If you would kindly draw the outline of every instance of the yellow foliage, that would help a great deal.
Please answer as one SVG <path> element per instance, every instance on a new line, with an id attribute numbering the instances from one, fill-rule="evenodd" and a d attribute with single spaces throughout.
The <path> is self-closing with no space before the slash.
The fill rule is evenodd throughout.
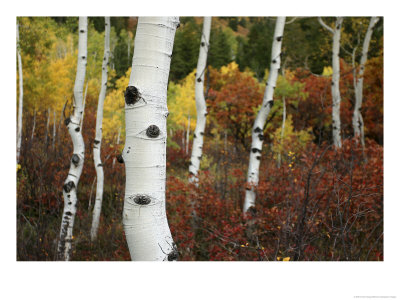
<path id="1" fill-rule="evenodd" d="M 290 257 L 286 257 L 281 260 L 283 261 L 290 261 Z"/>
<path id="2" fill-rule="evenodd" d="M 282 128 L 280 127 L 274 132 L 270 135 L 272 140 L 272 149 L 275 159 L 279 153 L 289 153 L 289 160 L 296 153 L 300 153 L 306 146 L 308 142 L 312 140 L 311 127 L 307 130 L 295 131 L 293 126 L 292 117 L 290 114 L 287 119 L 286 119 L 283 138 L 281 139 Z"/>
<path id="3" fill-rule="evenodd" d="M 126 88 L 129 84 L 129 80 L 131 71 L 130 67 L 124 75 L 115 82 L 116 89 L 109 91 L 106 96 L 104 103 L 103 116 L 104 114 L 102 127 L 103 129 L 103 138 L 110 141 L 118 135 L 119 128 L 121 128 L 121 133 L 120 140 L 124 141 L 125 133 L 125 126 L 124 122 L 125 118 L 124 107 L 124 93 Z M 115 72 L 109 72 L 109 78 L 115 76 Z"/>
<path id="4" fill-rule="evenodd" d="M 332 75 L 333 73 L 332 67 L 330 66 L 326 66 L 328 67 L 324 67 L 322 75 L 324 76 L 328 76 L 327 77 Z"/>
<path id="5" fill-rule="evenodd" d="M 194 131 L 196 124 L 196 115 L 195 92 L 195 76 L 196 70 L 194 70 L 184 78 L 179 84 L 175 84 L 171 81 L 168 88 L 169 89 L 168 106 L 169 113 L 168 121 L 172 123 L 177 127 L 187 128 L 188 120 L 189 115 L 191 119 L 190 125 L 191 131 Z"/>

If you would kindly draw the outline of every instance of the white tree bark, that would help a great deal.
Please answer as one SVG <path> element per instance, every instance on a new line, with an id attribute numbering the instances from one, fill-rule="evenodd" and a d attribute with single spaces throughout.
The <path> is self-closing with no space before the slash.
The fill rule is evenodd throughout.
<path id="1" fill-rule="evenodd" d="M 166 119 L 168 115 L 167 102 L 167 86 L 175 33 L 179 21 L 179 17 L 139 17 L 134 45 L 134 50 L 130 80 L 125 93 L 125 103 L 126 141 L 122 156 L 126 170 L 126 185 L 123 215 L 123 221 L 126 238 L 132 260 L 137 261 L 168 260 L 177 260 L 178 253 L 170 232 L 166 215 L 165 198 L 166 172 L 166 142 L 167 134 Z"/>
<path id="2" fill-rule="evenodd" d="M 340 107 L 341 101 L 339 81 L 340 81 L 340 56 L 339 58 L 340 48 L 341 28 L 343 20 L 343 17 L 338 17 L 337 16 L 334 29 L 330 27 L 323 22 L 322 18 L 319 17 L 318 19 L 321 25 L 333 34 L 332 59 L 332 72 L 333 70 L 331 86 L 332 100 L 332 130 L 333 142 L 336 148 L 341 148 L 341 130 L 340 111 Z"/>
<path id="3" fill-rule="evenodd" d="M 116 144 L 119 145 L 120 142 L 120 138 L 121 128 L 120 126 L 118 133 L 117 140 Z M 112 165 L 112 169 L 114 168 L 115 164 L 116 157 L 114 156 Z"/>
<path id="4" fill-rule="evenodd" d="M 71 166 L 63 187 L 64 205 L 64 209 L 61 224 L 60 236 L 58 244 L 58 260 L 70 260 L 73 235 L 73 228 L 77 205 L 77 188 L 80 176 L 83 168 L 85 148 L 80 126 L 80 123 L 83 112 L 83 90 L 86 71 L 87 59 L 87 26 L 88 22 L 87 17 L 79 17 L 79 40 L 78 57 L 77 70 L 74 88 L 74 97 L 75 99 L 73 115 L 64 121 L 67 127 L 73 143 L 73 154 L 71 160 Z"/>
<path id="5" fill-rule="evenodd" d="M 197 67 L 196 71 L 195 92 L 196 109 L 197 113 L 196 127 L 194 133 L 192 152 L 189 168 L 189 182 L 194 183 L 197 185 L 199 180 L 198 175 L 202 153 L 204 132 L 205 130 L 207 110 L 204 94 L 204 75 L 206 67 L 207 57 L 209 46 L 209 39 L 211 27 L 211 17 L 204 17 L 202 34 Z"/>
<path id="6" fill-rule="evenodd" d="M 108 65 L 110 53 L 110 17 L 105 17 L 105 33 L 104 52 L 104 56 L 102 66 L 102 75 L 101 88 L 99 96 L 97 112 L 96 123 L 96 130 L 93 151 L 94 164 L 95 166 L 97 176 L 96 197 L 93 211 L 93 215 L 91 231 L 91 239 L 92 241 L 96 240 L 99 223 L 102 203 L 103 193 L 104 175 L 103 166 L 101 160 L 101 151 L 102 129 L 103 109 L 104 101 L 106 94 L 108 71 Z"/>
<path id="7" fill-rule="evenodd" d="M 50 112 L 51 112 L 50 108 L 48 108 L 47 115 L 46 130 L 45 141 L 46 145 L 47 145 L 49 133 L 50 119 Z"/>
<path id="8" fill-rule="evenodd" d="M 53 111 L 53 131 L 52 146 L 53 151 L 55 150 L 55 146 L 56 132 L 56 112 L 54 108 Z"/>
<path id="9" fill-rule="evenodd" d="M 34 110 L 34 114 L 33 123 L 31 135 L 31 141 L 33 140 L 34 136 L 35 129 L 36 125 L 36 107 Z"/>
<path id="10" fill-rule="evenodd" d="M 88 79 L 87 81 L 84 94 L 83 99 L 83 107 L 82 109 L 83 111 L 81 119 L 80 126 L 83 127 L 84 116 L 86 101 L 88 87 L 89 81 Z"/>
<path id="11" fill-rule="evenodd" d="M 190 129 L 190 115 L 188 115 L 188 122 L 186 136 L 186 150 L 185 148 L 186 152 L 184 153 L 188 154 L 189 146 Z"/>
<path id="12" fill-rule="evenodd" d="M 285 96 L 282 97 L 283 107 L 282 123 L 281 128 L 280 145 L 281 147 L 279 151 L 278 158 L 278 168 L 282 167 L 281 166 L 282 155 L 281 151 L 284 137 L 285 124 L 286 120 L 286 109 Z"/>
<path id="13" fill-rule="evenodd" d="M 23 80 L 22 65 L 22 61 L 20 52 L 19 37 L 19 24 L 17 23 L 16 33 L 17 39 L 17 49 L 19 80 L 19 93 L 18 114 L 17 135 L 17 164 L 19 161 L 20 153 L 22 138 L 22 126 L 23 104 Z"/>
<path id="14" fill-rule="evenodd" d="M 371 17 L 369 25 L 364 39 L 358 74 L 355 79 L 355 82 L 354 86 L 355 90 L 355 105 L 353 115 L 352 124 L 353 122 L 354 135 L 357 139 L 359 138 L 363 147 L 364 147 L 365 143 L 364 138 L 364 125 L 362 116 L 361 111 L 363 92 L 363 77 L 366 63 L 368 55 L 369 47 L 370 42 L 374 27 L 377 23 L 379 21 L 379 17 Z"/>
<path id="15" fill-rule="evenodd" d="M 249 161 L 249 165 L 247 177 L 246 191 L 243 211 L 247 212 L 249 208 L 255 205 L 255 200 L 256 196 L 255 191 L 258 185 L 259 177 L 259 169 L 261 157 L 263 140 L 264 139 L 263 130 L 267 118 L 269 114 L 274 101 L 273 98 L 274 88 L 275 88 L 281 61 L 281 48 L 286 17 L 277 17 L 274 34 L 274 37 L 272 45 L 272 49 L 270 69 L 262 104 L 262 105 L 258 113 L 252 129 L 252 142 Z"/>

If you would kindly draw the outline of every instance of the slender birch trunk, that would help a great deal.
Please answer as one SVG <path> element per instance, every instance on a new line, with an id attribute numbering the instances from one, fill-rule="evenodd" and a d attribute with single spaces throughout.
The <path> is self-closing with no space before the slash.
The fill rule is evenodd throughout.
<path id="1" fill-rule="evenodd" d="M 51 112 L 50 108 L 48 108 L 47 115 L 46 129 L 45 142 L 47 147 L 48 138 L 49 134 L 50 118 L 50 112 Z"/>
<path id="2" fill-rule="evenodd" d="M 36 124 L 36 109 L 35 107 L 34 112 L 33 123 L 31 135 L 31 141 L 33 141 L 34 135 Z"/>
<path id="3" fill-rule="evenodd" d="M 82 111 L 83 111 L 81 119 L 80 126 L 83 127 L 84 114 L 86 102 L 87 91 L 88 89 L 89 79 L 86 84 L 85 90 L 83 98 L 83 107 Z"/>
<path id="4" fill-rule="evenodd" d="M 333 70 L 331 86 L 332 100 L 332 130 L 333 142 L 336 148 L 341 148 L 341 132 L 340 109 L 341 100 L 340 91 L 340 56 L 339 58 L 340 49 L 341 27 L 342 27 L 343 17 L 338 17 L 337 16 L 334 29 L 330 27 L 323 22 L 322 18 L 319 17 L 318 19 L 321 25 L 326 29 L 333 34 L 332 57 L 332 72 Z"/>
<path id="5" fill-rule="evenodd" d="M 282 167 L 281 166 L 282 156 L 282 150 L 281 152 L 284 137 L 284 133 L 286 118 L 286 109 L 285 96 L 282 97 L 283 106 L 283 110 L 282 123 L 281 128 L 280 145 L 281 147 L 279 151 L 278 158 L 278 168 Z"/>
<path id="6" fill-rule="evenodd" d="M 262 105 L 258 113 L 252 129 L 252 142 L 249 161 L 249 165 L 247 177 L 246 192 L 243 211 L 248 212 L 249 208 L 255 205 L 255 200 L 256 196 L 255 191 L 258 185 L 259 177 L 259 169 L 261 157 L 263 140 L 264 139 L 263 130 L 267 118 L 269 114 L 274 101 L 273 98 L 274 88 L 275 88 L 281 61 L 281 48 L 286 17 L 277 17 L 274 34 L 274 37 L 272 47 L 270 70 L 263 99 Z"/>
<path id="7" fill-rule="evenodd" d="M 179 21 L 179 17 L 139 17 L 136 34 L 130 81 L 125 93 L 126 141 L 122 156 L 126 170 L 126 185 L 123 215 L 123 221 L 126 238 L 132 260 L 137 261 L 168 260 L 176 260 L 178 256 L 177 250 L 172 238 L 167 219 L 165 203 L 166 168 L 166 144 L 167 132 L 166 119 L 168 115 L 167 102 L 167 86 L 175 33 Z"/>
<path id="8" fill-rule="evenodd" d="M 360 60 L 360 64 L 358 73 L 355 79 L 354 90 L 355 88 L 355 105 L 353 115 L 352 123 L 353 123 L 354 135 L 358 140 L 359 138 L 363 147 L 365 146 L 364 133 L 364 125 L 362 116 L 361 111 L 363 92 L 363 77 L 366 63 L 368 55 L 369 47 L 370 42 L 374 27 L 377 23 L 379 21 L 379 17 L 371 17 L 369 25 L 364 39 L 362 51 L 362 55 Z"/>
<path id="9" fill-rule="evenodd" d="M 186 136 L 186 154 L 188 154 L 189 149 L 189 145 L 190 129 L 190 115 L 188 115 L 188 122 Z"/>
<path id="10" fill-rule="evenodd" d="M 117 140 L 116 144 L 119 145 L 120 141 L 120 138 L 121 128 L 120 126 L 118 133 Z M 113 158 L 112 169 L 114 168 L 115 164 L 116 157 Z"/>
<path id="11" fill-rule="evenodd" d="M 103 62 L 102 67 L 102 77 L 101 88 L 99 96 L 97 112 L 96 123 L 96 134 L 94 142 L 93 151 L 94 164 L 95 166 L 97 177 L 96 195 L 95 202 L 93 212 L 93 217 L 91 231 L 91 239 L 93 242 L 96 238 L 99 224 L 102 202 L 103 195 L 104 173 L 103 166 L 101 160 L 101 151 L 102 129 L 103 109 L 104 101 L 106 94 L 107 83 L 108 69 L 108 65 L 110 53 L 110 17 L 105 17 L 105 31 L 104 54 Z"/>
<path id="12" fill-rule="evenodd" d="M 19 24 L 17 23 L 16 31 L 17 41 L 17 49 L 19 80 L 19 93 L 18 114 L 17 135 L 17 163 L 19 162 L 21 145 L 22 139 L 22 126 L 23 104 L 23 78 L 22 65 L 22 61 L 20 52 L 19 37 Z"/>
<path id="13" fill-rule="evenodd" d="M 64 205 L 64 209 L 61 223 L 60 236 L 58 244 L 57 256 L 59 260 L 70 261 L 73 235 L 72 236 L 77 204 L 77 189 L 80 176 L 83 168 L 85 148 L 80 126 L 81 118 L 83 114 L 83 90 L 86 71 L 87 59 L 87 26 L 88 22 L 87 17 L 79 17 L 79 44 L 77 70 L 74 88 L 74 97 L 75 99 L 73 115 L 66 119 L 65 123 L 67 127 L 73 143 L 73 154 L 71 160 L 71 166 L 63 187 Z"/>
<path id="14" fill-rule="evenodd" d="M 209 39 L 211 27 L 211 17 L 204 17 L 202 34 L 197 67 L 196 71 L 195 92 L 196 107 L 197 115 L 196 126 L 194 134 L 192 153 L 189 168 L 189 182 L 198 185 L 198 175 L 202 153 L 204 132 L 205 130 L 207 110 L 204 94 L 204 75 L 206 67 L 207 57 L 209 46 Z"/>
<path id="15" fill-rule="evenodd" d="M 56 132 L 56 112 L 54 108 L 53 111 L 53 131 L 52 146 L 53 151 L 55 150 L 55 146 Z"/>

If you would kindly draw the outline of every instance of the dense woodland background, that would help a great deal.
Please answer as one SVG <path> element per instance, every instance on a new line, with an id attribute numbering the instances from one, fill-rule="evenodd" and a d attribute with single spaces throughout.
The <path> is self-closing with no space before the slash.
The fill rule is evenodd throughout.
<path id="1" fill-rule="evenodd" d="M 287 19 L 283 41 L 282 70 L 274 95 L 275 103 L 264 129 L 264 140 L 256 209 L 244 217 L 242 209 L 251 139 L 251 128 L 262 99 L 268 72 L 275 18 L 257 17 L 213 17 L 205 83 L 208 111 L 199 188 L 188 184 L 188 173 L 191 145 L 186 139 L 189 115 L 191 140 L 195 126 L 194 76 L 199 50 L 202 18 L 182 17 L 175 38 L 168 91 L 167 193 L 167 214 L 173 237 L 183 260 L 383 260 L 383 19 L 379 21 L 373 33 L 364 79 L 364 96 L 362 110 L 365 127 L 366 145 L 365 150 L 353 139 L 352 118 L 354 103 L 353 72 L 360 58 L 363 39 L 370 18 L 344 18 L 341 45 L 341 112 L 343 147 L 337 152 L 331 145 L 331 35 L 321 27 L 316 17 Z M 71 110 L 77 58 L 78 18 L 25 18 L 19 18 L 24 87 L 23 139 L 20 162 L 17 168 L 17 260 L 54 260 L 63 206 L 62 187 L 69 168 L 72 146 L 61 112 L 66 102 L 66 114 Z M 102 159 L 105 173 L 104 199 L 98 241 L 90 243 L 91 209 L 93 205 L 96 173 L 93 164 L 92 150 L 103 53 L 104 18 L 89 18 L 86 106 L 82 128 L 86 149 L 85 163 L 78 190 L 78 212 L 75 220 L 73 260 L 130 260 L 122 226 L 122 210 L 124 195 L 124 166 L 116 162 L 113 167 L 114 158 L 122 152 L 124 141 L 124 90 L 128 85 L 137 18 L 111 18 L 111 58 L 107 95 L 104 106 Z M 283 96 L 286 102 L 287 118 L 283 140 L 281 135 Z M 197 217 L 192 218 L 190 202 L 193 198 L 197 206 Z M 352 59 L 354 47 L 356 51 L 354 66 Z M 333 22 L 334 18 L 325 18 L 326 23 Z M 120 144 L 116 143 L 121 128 Z"/>

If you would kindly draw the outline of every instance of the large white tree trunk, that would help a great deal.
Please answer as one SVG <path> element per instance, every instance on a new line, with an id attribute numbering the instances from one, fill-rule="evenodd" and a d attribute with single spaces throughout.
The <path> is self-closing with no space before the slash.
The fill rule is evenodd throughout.
<path id="1" fill-rule="evenodd" d="M 342 27 L 343 17 L 338 17 L 337 16 L 334 29 L 330 27 L 323 22 L 322 18 L 319 17 L 318 19 L 321 25 L 326 29 L 333 34 L 332 59 L 332 72 L 333 70 L 331 86 L 332 100 L 332 130 L 333 142 L 336 148 L 341 148 L 341 132 L 340 109 L 341 100 L 340 91 L 340 56 L 339 58 L 340 49 L 341 27 Z"/>
<path id="2" fill-rule="evenodd" d="M 264 126 L 273 104 L 273 98 L 274 88 L 275 88 L 281 61 L 281 48 L 286 17 L 278 17 L 276 22 L 272 47 L 271 61 L 269 74 L 263 99 L 262 105 L 258 113 L 252 129 L 252 142 L 249 161 L 249 165 L 247 177 L 246 191 L 243 211 L 247 212 L 249 208 L 255 205 L 255 200 L 256 196 L 255 191 L 258 185 L 259 177 L 259 169 L 261 157 L 263 141 L 264 138 L 263 131 Z"/>
<path id="3" fill-rule="evenodd" d="M 73 228 L 77 205 L 77 189 L 80 176 L 83 168 L 85 148 L 80 126 L 80 123 L 83 112 L 83 90 L 86 71 L 87 59 L 87 26 L 88 22 L 87 17 L 79 17 L 79 41 L 78 58 L 76 78 L 74 88 L 74 97 L 75 99 L 73 115 L 64 121 L 67 127 L 73 143 L 73 154 L 71 160 L 71 166 L 63 187 L 64 205 L 64 209 L 61 224 L 60 236 L 58 244 L 58 260 L 69 260 L 71 255 L 72 242 L 73 236 Z"/>
<path id="4" fill-rule="evenodd" d="M 55 146 L 56 132 L 56 112 L 54 108 L 53 111 L 53 131 L 52 146 L 53 151 L 55 150 Z"/>
<path id="5" fill-rule="evenodd" d="M 16 33 L 17 39 L 17 51 L 18 61 L 19 83 L 19 93 L 18 114 L 17 135 L 17 164 L 19 161 L 20 153 L 22 138 L 22 126 L 23 104 L 23 79 L 22 66 L 22 62 L 20 53 L 19 38 L 19 24 L 17 23 Z"/>
<path id="6" fill-rule="evenodd" d="M 110 17 L 105 17 L 105 33 L 104 52 L 104 56 L 102 66 L 102 75 L 101 88 L 99 96 L 97 112 L 96 123 L 96 130 L 93 151 L 94 163 L 96 171 L 97 177 L 96 197 L 93 211 L 93 215 L 91 231 L 91 239 L 92 241 L 96 240 L 99 223 L 102 203 L 103 193 L 104 175 L 103 166 L 101 160 L 101 150 L 102 130 L 103 108 L 104 101 L 106 94 L 107 83 L 108 69 L 108 64 L 110 53 Z"/>
<path id="7" fill-rule="evenodd" d="M 369 25 L 364 39 L 358 74 L 355 79 L 355 105 L 353 115 L 352 124 L 353 122 L 354 135 L 357 139 L 359 138 L 363 147 L 365 143 L 364 138 L 364 126 L 361 111 L 363 92 L 363 77 L 366 63 L 368 55 L 369 46 L 374 27 L 379 20 L 379 17 L 371 17 Z"/>
<path id="8" fill-rule="evenodd" d="M 125 104 L 126 140 L 122 156 L 126 170 L 126 184 L 123 214 L 123 221 L 126 238 L 132 260 L 139 261 L 168 260 L 177 260 L 178 253 L 170 232 L 166 215 L 165 198 L 166 172 L 166 144 L 167 134 L 166 119 L 168 115 L 167 102 L 167 86 L 175 33 L 179 21 L 179 17 L 139 17 L 134 45 L 134 50 L 130 80 L 125 93 Z"/>
<path id="9" fill-rule="evenodd" d="M 189 168 L 189 182 L 194 183 L 197 185 L 199 180 L 198 175 L 202 153 L 204 132 L 205 130 L 207 110 L 204 94 L 204 75 L 206 67 L 207 57 L 209 46 L 209 39 L 211 27 L 211 17 L 204 17 L 202 34 L 197 67 L 196 71 L 195 92 L 196 109 L 197 113 L 196 127 L 194 133 L 192 152 Z"/>

